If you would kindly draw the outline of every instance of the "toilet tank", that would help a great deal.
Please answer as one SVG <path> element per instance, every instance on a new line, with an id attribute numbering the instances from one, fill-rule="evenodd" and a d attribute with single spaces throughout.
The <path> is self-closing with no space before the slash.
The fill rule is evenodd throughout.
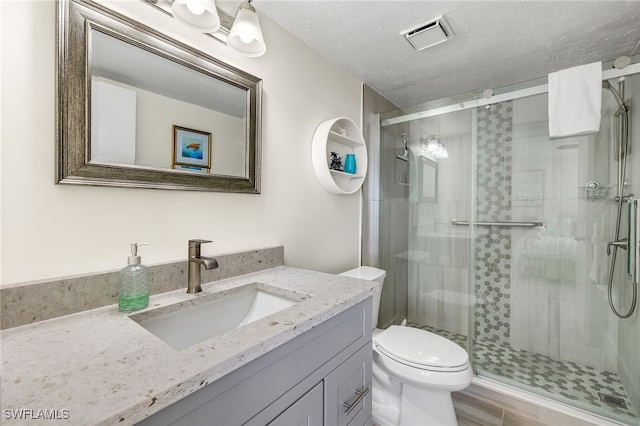
<path id="1" fill-rule="evenodd" d="M 366 266 L 363 266 L 346 271 L 338 275 L 378 282 L 379 284 L 379 290 L 374 294 L 373 299 L 372 322 L 372 331 L 376 328 L 378 320 L 378 315 L 382 288 L 386 275 L 385 271 L 374 267 Z"/>

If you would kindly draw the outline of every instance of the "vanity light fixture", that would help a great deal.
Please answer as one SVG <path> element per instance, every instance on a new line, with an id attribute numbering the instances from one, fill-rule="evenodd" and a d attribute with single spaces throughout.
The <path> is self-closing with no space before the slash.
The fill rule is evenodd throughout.
<path id="1" fill-rule="evenodd" d="M 448 158 L 448 152 L 445 146 L 434 136 L 432 135 L 426 138 L 426 147 L 424 142 L 420 143 L 426 152 L 426 154 L 437 159 L 441 159 Z"/>
<path id="2" fill-rule="evenodd" d="M 232 27 L 227 39 L 228 45 L 248 57 L 257 57 L 263 55 L 266 51 L 266 47 L 262 33 L 260 23 L 254 7 L 250 3 L 250 1 L 244 1 L 239 7 Z"/>
<path id="3" fill-rule="evenodd" d="M 214 32 L 218 31 L 220 27 L 220 19 L 215 5 L 214 0 L 174 0 L 171 11 L 175 19 L 193 28 L 205 33 Z"/>
<path id="4" fill-rule="evenodd" d="M 234 20 L 223 12 L 217 10 L 214 0 L 142 0 L 167 12 L 167 8 L 162 6 L 162 3 L 170 3 L 170 12 L 175 19 L 191 28 L 204 33 L 208 33 L 220 41 L 224 42 L 234 50 L 245 56 L 257 57 L 262 55 L 267 51 L 258 17 L 254 8 L 249 1 L 245 1 L 239 6 Z"/>
<path id="5" fill-rule="evenodd" d="M 424 142 L 421 144 L 423 148 L 426 152 L 427 154 L 435 156 L 435 154 L 438 150 L 438 146 L 439 142 L 435 136 L 428 136 L 426 140 L 426 147 L 424 143 Z"/>

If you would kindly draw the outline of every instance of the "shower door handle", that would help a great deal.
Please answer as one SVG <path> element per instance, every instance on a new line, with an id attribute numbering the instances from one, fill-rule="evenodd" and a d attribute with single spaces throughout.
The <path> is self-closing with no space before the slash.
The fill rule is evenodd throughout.
<path id="1" fill-rule="evenodd" d="M 471 222 L 467 221 L 462 221 L 454 219 L 450 219 L 450 225 L 455 226 L 468 226 L 472 224 L 476 226 L 487 226 L 510 227 L 524 227 L 529 228 L 544 227 L 544 223 L 541 221 L 530 221 L 526 222 L 516 221 L 498 221 L 494 222 L 480 221 Z"/>

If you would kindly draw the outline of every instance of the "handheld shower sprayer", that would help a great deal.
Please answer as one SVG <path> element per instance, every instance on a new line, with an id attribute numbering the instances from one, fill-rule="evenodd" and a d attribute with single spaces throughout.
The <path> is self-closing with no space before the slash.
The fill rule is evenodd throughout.
<path id="1" fill-rule="evenodd" d="M 626 312 L 620 312 L 613 302 L 613 282 L 617 251 L 620 247 L 634 254 L 627 259 L 628 269 L 637 250 L 636 241 L 631 241 L 631 234 L 637 237 L 638 227 L 638 220 L 633 221 L 633 230 L 626 239 L 621 236 L 621 226 L 623 206 L 624 201 L 631 201 L 637 212 L 638 207 L 637 200 L 632 200 L 633 194 L 624 195 L 624 188 L 626 173 L 626 164 L 629 151 L 629 118 L 628 114 L 629 108 L 624 101 L 624 77 L 618 79 L 619 90 L 614 89 L 606 79 L 602 84 L 603 89 L 609 90 L 613 95 L 618 105 L 618 109 L 614 115 L 617 123 L 615 130 L 616 145 L 614 146 L 615 156 L 618 162 L 617 183 L 617 194 L 615 198 L 617 209 L 614 240 L 607 244 L 607 253 L 610 258 L 607 289 L 609 305 L 612 311 L 618 318 L 623 319 L 629 318 L 635 310 L 638 296 L 638 273 L 631 274 L 632 293 L 630 306 Z M 631 214 L 630 215 L 630 232 L 632 227 Z M 632 265 L 631 269 L 637 270 L 636 265 Z"/>

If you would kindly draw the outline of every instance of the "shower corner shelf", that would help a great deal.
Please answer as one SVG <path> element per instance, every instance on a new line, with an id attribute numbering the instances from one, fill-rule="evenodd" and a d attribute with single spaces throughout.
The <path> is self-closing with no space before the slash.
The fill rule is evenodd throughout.
<path id="1" fill-rule="evenodd" d="M 357 124 L 348 118 L 340 117 L 322 122 L 315 131 L 312 143 L 312 162 L 314 171 L 321 185 L 329 192 L 336 194 L 353 194 L 362 186 L 367 170 L 367 150 L 363 136 Z M 351 174 L 329 169 L 331 151 L 337 152 L 340 157 L 344 159 L 346 154 L 355 153 L 356 161 L 356 174 Z M 345 134 L 340 133 L 341 128 Z"/>
<path id="2" fill-rule="evenodd" d="M 613 199 L 615 192 L 616 187 L 609 185 L 601 186 L 596 189 L 591 189 L 584 186 L 578 187 L 578 198 L 583 199 L 605 199 L 609 198 Z"/>

